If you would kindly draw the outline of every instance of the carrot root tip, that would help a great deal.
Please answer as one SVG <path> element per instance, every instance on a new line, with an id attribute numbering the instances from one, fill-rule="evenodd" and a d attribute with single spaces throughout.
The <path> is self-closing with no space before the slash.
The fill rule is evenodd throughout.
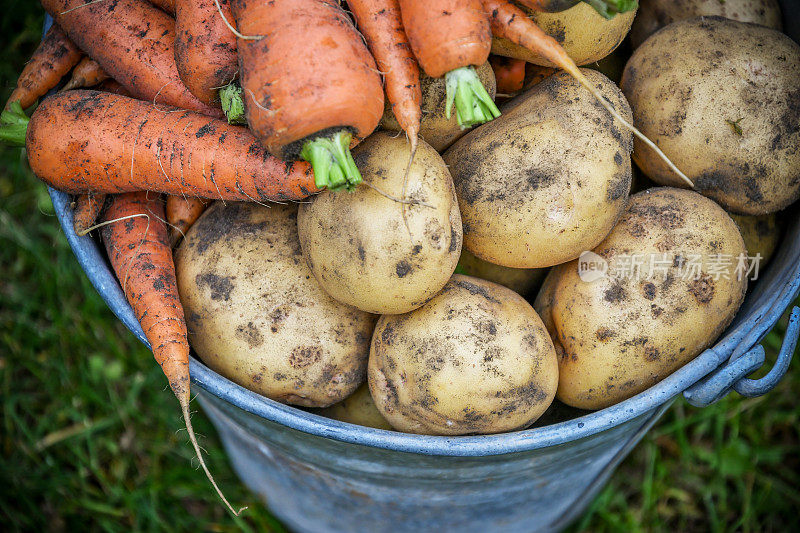
<path id="1" fill-rule="evenodd" d="M 450 119 L 453 106 L 455 106 L 458 123 L 464 129 L 490 121 L 500 116 L 500 111 L 480 81 L 474 67 L 470 66 L 452 70 L 446 74 L 446 91 L 447 95 L 446 106 L 446 117 Z"/>
<path id="2" fill-rule="evenodd" d="M 638 9 L 638 0 L 582 0 L 595 9 L 599 14 L 608 19 L 612 19 L 615 15 Z"/>
<path id="3" fill-rule="evenodd" d="M 229 124 L 246 125 L 247 123 L 245 115 L 245 111 L 243 95 L 243 90 L 237 83 L 230 83 L 219 90 L 219 94 L 221 106 Z"/>
<path id="4" fill-rule="evenodd" d="M 352 137 L 350 133 L 345 131 L 339 131 L 328 137 L 320 137 L 306 142 L 300 154 L 301 158 L 310 163 L 314 171 L 316 188 L 326 188 L 332 191 L 344 189 L 351 191 L 363 180 L 350 152 L 349 147 Z"/>
<path id="5" fill-rule="evenodd" d="M 0 113 L 0 141 L 10 146 L 24 147 L 29 119 L 22 108 L 19 100 L 9 104 L 7 109 Z"/>

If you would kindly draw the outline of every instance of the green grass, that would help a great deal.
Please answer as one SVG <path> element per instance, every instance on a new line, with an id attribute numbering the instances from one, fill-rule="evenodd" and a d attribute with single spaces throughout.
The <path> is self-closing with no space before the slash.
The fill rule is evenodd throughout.
<path id="1" fill-rule="evenodd" d="M 232 519 L 218 502 L 201 471 L 196 469 L 175 401 L 152 357 L 112 315 L 80 270 L 60 231 L 45 189 L 31 174 L 19 150 L 0 149 L 0 429 L 0 513 L 4 530 L 140 530 L 281 531 L 281 527 L 237 480 L 210 423 L 200 411 L 193 418 L 207 452 L 208 464 L 234 505 L 249 505 L 243 519 Z M 784 531 L 800 525 L 799 410 L 795 402 L 800 379 L 796 360 L 786 379 L 769 396 L 745 400 L 734 395 L 706 409 L 694 409 L 680 399 L 623 464 L 586 514 L 573 531 L 647 530 Z M 0 22 L 6 61 L 0 65 L 0 82 L 4 95 L 39 38 L 41 11 L 35 2 L 6 0 L 4 13 L 15 13 Z M 773 354 L 780 336 L 773 334 L 765 342 Z"/>

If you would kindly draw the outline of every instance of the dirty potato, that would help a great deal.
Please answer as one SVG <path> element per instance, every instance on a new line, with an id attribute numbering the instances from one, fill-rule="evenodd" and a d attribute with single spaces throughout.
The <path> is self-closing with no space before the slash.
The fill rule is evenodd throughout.
<path id="1" fill-rule="evenodd" d="M 747 216 L 731 214 L 731 216 L 738 226 L 744 240 L 748 254 L 752 257 L 760 256 L 760 267 L 764 267 L 771 259 L 780 241 L 781 233 L 781 228 L 776 214 L 757 216 Z"/>
<path id="2" fill-rule="evenodd" d="M 463 250 L 458 264 L 460 273 L 493 282 L 506 287 L 523 296 L 534 290 L 541 282 L 547 273 L 547 269 L 521 269 L 505 267 L 482 260 L 467 250 Z"/>
<path id="3" fill-rule="evenodd" d="M 745 246 L 736 224 L 716 203 L 692 191 L 669 188 L 656 188 L 634 195 L 620 221 L 608 237 L 594 250 L 596 261 L 607 264 L 606 276 L 593 281 L 580 277 L 577 261 L 568 264 L 558 277 L 551 306 L 552 319 L 557 339 L 564 351 L 559 360 L 559 379 L 558 398 L 566 404 L 583 409 L 604 408 L 635 395 L 660 381 L 709 347 L 730 323 L 744 299 L 747 283 L 745 271 L 739 269 L 739 258 L 746 259 Z"/>
<path id="4" fill-rule="evenodd" d="M 484 280 L 456 274 L 439 294 L 424 306 L 408 314 L 380 317 L 371 344 L 368 378 L 369 386 L 377 408 L 393 427 L 401 431 L 424 434 L 449 435 L 498 433 L 526 427 L 535 421 L 553 401 L 558 380 L 556 358 L 552 342 L 540 318 L 524 299 L 509 289 Z"/>
<path id="5" fill-rule="evenodd" d="M 296 206 L 274 205 L 268 208 L 248 203 L 217 203 L 210 207 L 192 227 L 176 253 L 175 262 L 180 296 L 186 315 L 191 346 L 210 368 L 244 387 L 278 401 L 312 407 L 328 406 L 350 395 L 365 379 L 369 342 L 375 317 L 334 300 L 320 288 L 303 259 L 296 230 Z"/>
<path id="6" fill-rule="evenodd" d="M 621 86 L 632 107 L 636 124 L 642 132 L 655 142 L 693 182 L 696 190 L 718 202 L 729 211 L 741 214 L 758 215 L 776 212 L 800 198 L 800 49 L 789 37 L 772 29 L 717 17 L 705 17 L 674 23 L 655 34 L 636 50 L 626 66 Z M 636 139 L 634 160 L 648 177 L 663 185 L 684 186 L 682 182 L 655 153 Z"/>
<path id="7" fill-rule="evenodd" d="M 358 388 L 355 393 L 343 400 L 327 408 L 319 410 L 318 414 L 335 420 L 377 429 L 392 430 L 392 427 L 380 413 L 377 409 L 370 393 L 367 383 Z"/>
<path id="8" fill-rule="evenodd" d="M 432 78 L 420 71 L 420 86 L 422 94 L 421 106 L 422 116 L 420 126 L 420 136 L 439 153 L 443 151 L 459 138 L 463 136 L 470 129 L 462 129 L 459 124 L 454 109 L 449 120 L 446 116 L 446 86 L 444 78 Z M 493 100 L 496 95 L 496 81 L 490 63 L 486 62 L 476 68 L 479 79 Z M 402 136 L 402 131 L 393 113 L 391 103 L 387 100 L 381 124 L 382 129 L 398 132 Z"/>
<path id="9" fill-rule="evenodd" d="M 606 19 L 587 3 L 581 2 L 574 6 L 561 12 L 535 12 L 523 7 L 531 19 L 549 35 L 559 42 L 577 65 L 585 65 L 601 60 L 615 50 L 623 41 L 631 28 L 636 12 L 632 11 L 617 15 L 610 19 Z M 521 59 L 538 65 L 552 66 L 538 54 L 502 38 L 493 38 L 492 47 L 493 54 Z"/>
<path id="10" fill-rule="evenodd" d="M 421 141 L 409 173 L 406 188 L 407 199 L 419 203 L 408 206 L 395 200 L 403 196 L 404 179 L 411 150 L 405 137 L 394 137 L 384 131 L 372 135 L 352 151 L 365 183 L 352 193 L 330 192 L 321 194 L 300 207 L 298 218 L 299 236 L 305 258 L 320 285 L 335 299 L 368 312 L 380 314 L 405 313 L 422 305 L 436 294 L 449 279 L 458 262 L 462 243 L 461 220 L 450 175 L 441 157 L 432 147 Z"/>
<path id="11" fill-rule="evenodd" d="M 455 143 L 443 156 L 453 176 L 463 221 L 464 247 L 479 258 L 503 266 L 517 268 L 543 268 L 576 259 L 583 251 L 593 248 L 610 232 L 626 203 L 631 185 L 631 165 L 632 135 L 620 127 L 586 90 L 565 73 L 558 73 L 545 79 L 515 101 L 515 105 L 499 118 L 473 131 Z M 630 117 L 630 110 L 620 90 L 601 73 L 584 69 L 585 74 L 624 116 Z"/>
<path id="12" fill-rule="evenodd" d="M 777 0 L 639 0 L 639 8 L 638 13 L 634 20 L 630 33 L 632 47 L 638 47 L 651 35 L 671 23 L 701 16 L 720 16 L 738 21 L 758 24 L 778 30 L 782 29 L 780 5 Z"/>

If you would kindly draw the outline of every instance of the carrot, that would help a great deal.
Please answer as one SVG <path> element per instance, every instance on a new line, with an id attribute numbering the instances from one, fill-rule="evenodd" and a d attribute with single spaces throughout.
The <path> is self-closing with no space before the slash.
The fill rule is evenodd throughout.
<path id="1" fill-rule="evenodd" d="M 158 108 L 147 102 L 99 91 L 75 90 L 52 95 L 41 103 L 30 119 L 26 133 L 16 126 L 11 144 L 25 145 L 32 170 L 41 179 L 56 188 L 72 194 L 92 193 L 114 193 L 149 190 L 170 194 L 244 201 L 282 201 L 303 199 L 318 190 L 310 166 L 304 162 L 289 163 L 270 156 L 249 130 L 193 112 Z M 22 115 L 19 122 L 28 120 Z"/>
<path id="2" fill-rule="evenodd" d="M 149 0 L 150 3 L 158 7 L 164 11 L 170 14 L 174 15 L 176 11 L 176 0 Z"/>
<path id="3" fill-rule="evenodd" d="M 131 94 L 118 82 L 112 78 L 109 78 L 98 85 L 95 89 L 100 91 L 107 92 L 124 96 L 131 97 Z"/>
<path id="4" fill-rule="evenodd" d="M 378 69 L 384 74 L 385 92 L 399 125 L 408 135 L 413 153 L 417 145 L 421 118 L 421 93 L 418 64 L 411 50 L 402 22 L 398 0 L 348 0 L 348 5 L 356 20 L 357 27 L 364 36 L 377 64 Z"/>
<path id="5" fill-rule="evenodd" d="M 421 66 L 428 76 L 435 78 L 446 76 L 446 117 L 450 118 L 454 103 L 458 122 L 464 128 L 489 121 L 501 115 L 499 110 L 480 82 L 474 67 L 485 63 L 491 49 L 491 31 L 486 15 L 482 9 L 480 0 L 399 0 L 403 23 L 413 51 Z"/>
<path id="6" fill-rule="evenodd" d="M 233 81 L 238 71 L 236 44 L 236 36 L 228 29 L 222 17 L 232 20 L 229 0 L 176 0 L 175 4 L 176 16 L 175 59 L 179 75 L 186 86 L 197 98 L 210 106 L 219 102 L 218 90 Z"/>
<path id="7" fill-rule="evenodd" d="M 34 104 L 36 100 L 55 87 L 61 79 L 65 75 L 81 60 L 82 53 L 57 25 L 53 25 L 48 32 L 24 68 L 18 79 L 16 86 L 5 106 L 7 111 L 13 102 L 19 102 L 22 108 L 27 108 Z"/>
<path id="8" fill-rule="evenodd" d="M 96 194 L 88 193 L 78 195 L 75 200 L 75 206 L 73 212 L 73 228 L 75 233 L 80 236 L 86 235 L 94 224 L 105 202 L 106 194 Z"/>
<path id="9" fill-rule="evenodd" d="M 175 22 L 169 15 L 144 0 L 108 0 L 95 3 L 87 3 L 83 0 L 41 0 L 43 7 L 49 12 L 70 38 L 106 72 L 120 83 L 135 97 L 159 105 L 168 105 L 221 117 L 221 111 L 203 103 L 190 93 L 179 77 L 174 57 Z"/>
<path id="10" fill-rule="evenodd" d="M 656 152 L 674 172 L 692 188 L 695 187 L 691 181 L 658 147 L 636 128 L 622 117 L 603 96 L 596 87 L 592 85 L 559 43 L 547 34 L 525 15 L 523 11 L 506 0 L 482 0 L 485 10 L 489 13 L 492 31 L 495 36 L 505 38 L 538 54 L 555 66 L 564 70 L 576 79 L 614 118 Z"/>
<path id="11" fill-rule="evenodd" d="M 166 200 L 166 220 L 168 225 L 170 246 L 174 248 L 177 243 L 183 238 L 189 229 L 205 210 L 209 203 L 207 200 L 191 197 L 184 197 L 169 195 Z"/>
<path id="12" fill-rule="evenodd" d="M 97 62 L 88 57 L 84 57 L 73 70 L 71 78 L 61 89 L 63 91 L 81 88 L 92 87 L 97 85 L 109 78 L 108 74 L 105 73 Z"/>
<path id="13" fill-rule="evenodd" d="M 511 95 L 523 89 L 526 71 L 526 62 L 523 60 L 498 56 L 490 56 L 490 63 L 493 69 L 496 80 L 498 94 Z"/>
<path id="14" fill-rule="evenodd" d="M 239 33 L 238 46 L 241 85 L 243 89 L 249 126 L 272 155 L 287 160 L 303 159 L 312 163 L 318 182 L 329 183 L 328 188 L 354 187 L 362 180 L 348 149 L 352 143 L 357 143 L 376 128 L 382 116 L 384 104 L 383 88 L 374 60 L 348 17 L 335 0 L 232 0 L 231 7 Z"/>
<path id="15" fill-rule="evenodd" d="M 204 461 L 191 424 L 189 408 L 190 400 L 189 348 L 184 312 L 179 298 L 174 264 L 164 221 L 164 206 L 158 195 L 137 192 L 114 196 L 105 214 L 102 237 L 109 259 L 127 299 L 139 321 L 155 357 L 179 402 L 189 437 L 201 466 L 225 505 L 236 514 L 218 487 Z"/>

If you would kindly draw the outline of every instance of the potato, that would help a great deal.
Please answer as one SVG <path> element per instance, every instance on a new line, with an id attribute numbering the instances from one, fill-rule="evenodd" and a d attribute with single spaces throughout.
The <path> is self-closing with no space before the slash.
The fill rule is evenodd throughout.
<path id="1" fill-rule="evenodd" d="M 781 228 L 778 222 L 778 218 L 776 214 L 765 215 L 761 216 L 747 216 L 731 214 L 731 216 L 739 228 L 745 243 L 749 256 L 754 257 L 761 255 L 759 268 L 763 268 L 771 259 L 779 243 L 781 235 Z"/>
<path id="2" fill-rule="evenodd" d="M 379 412 L 398 430 L 412 433 L 449 435 L 498 433 L 526 427 L 535 421 L 553 401 L 558 379 L 556 358 L 552 342 L 538 315 L 524 299 L 509 289 L 487 281 L 455 274 L 442 291 L 422 308 L 408 314 L 380 317 L 372 340 L 368 374 L 369 387 Z"/>
<path id="3" fill-rule="evenodd" d="M 459 125 L 453 108 L 450 120 L 446 118 L 446 87 L 444 78 L 431 78 L 421 71 L 420 76 L 420 84 L 422 95 L 421 107 L 422 115 L 420 127 L 420 136 L 438 152 L 442 152 L 456 140 L 464 135 L 470 129 L 462 129 Z M 493 100 L 496 95 L 496 82 L 492 68 L 488 61 L 476 68 L 479 79 Z M 401 132 L 401 129 L 393 113 L 391 103 L 386 99 L 386 105 L 381 123 L 382 128 L 390 131 Z"/>
<path id="4" fill-rule="evenodd" d="M 505 267 L 482 260 L 466 250 L 463 249 L 459 263 L 460 273 L 470 276 L 480 278 L 506 287 L 523 296 L 535 289 L 545 277 L 547 269 L 521 269 Z"/>
<path id="5" fill-rule="evenodd" d="M 570 268 L 571 263 L 566 263 L 554 267 L 549 271 L 542 284 L 533 305 L 535 310 L 539 315 L 553 342 L 555 351 L 559 361 L 564 355 L 564 350 L 559 341 L 552 313 L 555 304 L 556 288 L 561 277 L 566 268 Z"/>
<path id="6" fill-rule="evenodd" d="M 674 23 L 655 34 L 636 50 L 626 67 L 621 86 L 632 107 L 636 124 L 693 182 L 697 191 L 715 200 L 729 211 L 741 214 L 760 215 L 779 211 L 800 198 L 800 49 L 790 38 L 772 29 L 717 17 L 705 17 Z M 685 186 L 656 154 L 637 139 L 633 159 L 649 178 L 663 185 Z"/>
<path id="7" fill-rule="evenodd" d="M 473 131 L 455 143 L 443 156 L 453 176 L 463 221 L 465 248 L 481 259 L 503 266 L 517 268 L 542 268 L 569 261 L 595 246 L 610 232 L 626 203 L 631 184 L 631 163 L 632 135 L 619 127 L 591 95 L 567 74 L 559 73 L 547 78 L 515 101 L 503 116 Z M 620 90 L 600 73 L 585 69 L 584 73 L 624 116 L 630 117 L 630 111 Z"/>
<path id="8" fill-rule="evenodd" d="M 291 205 L 265 207 L 249 203 L 217 203 L 211 206 L 191 228 L 175 255 L 178 286 L 187 321 L 190 344 L 208 366 L 225 377 L 253 391 L 278 401 L 310 407 L 326 407 L 350 395 L 365 379 L 369 340 L 376 317 L 332 300 L 315 281 L 302 256 L 296 230 L 297 208 Z"/>
<path id="9" fill-rule="evenodd" d="M 370 393 L 368 385 L 366 383 L 360 387 L 349 397 L 327 408 L 317 411 L 320 415 L 340 421 L 372 428 L 388 430 L 392 430 L 393 428 L 380 413 L 377 409 Z"/>
<path id="10" fill-rule="evenodd" d="M 630 11 L 607 20 L 586 3 L 582 2 L 564 11 L 552 13 L 536 12 L 523 8 L 530 18 L 548 34 L 559 42 L 574 61 L 579 65 L 585 65 L 601 60 L 612 52 L 621 44 L 631 28 L 636 11 Z M 553 66 L 538 54 L 502 38 L 493 38 L 492 47 L 492 54 L 523 59 L 531 63 L 546 66 Z"/>
<path id="11" fill-rule="evenodd" d="M 664 27 L 676 21 L 690 19 L 700 16 L 719 16 L 743 22 L 755 23 L 778 30 L 782 30 L 780 5 L 777 0 L 639 0 L 639 9 L 634 21 L 630 32 L 631 42 L 634 48 L 640 46 L 648 37 Z"/>
<path id="12" fill-rule="evenodd" d="M 422 305 L 436 294 L 448 281 L 458 262 L 462 244 L 461 220 L 450 175 L 440 155 L 424 141 L 420 142 L 408 179 L 407 197 L 427 205 L 404 205 L 382 195 L 377 189 L 399 199 L 402 195 L 404 178 L 410 154 L 409 144 L 404 137 L 394 137 L 384 131 L 372 135 L 352 151 L 365 183 L 352 193 L 323 193 L 300 207 L 298 218 L 299 237 L 306 261 L 323 289 L 336 299 L 365 311 L 381 314 L 405 313 Z"/>
<path id="13" fill-rule="evenodd" d="M 596 256 L 582 257 L 581 263 L 607 263 L 606 275 L 594 280 L 586 275 L 590 269 L 582 268 L 583 280 L 576 261 L 564 266 L 557 278 L 551 310 L 552 323 L 564 352 L 559 361 L 559 384 L 557 397 L 566 404 L 583 409 L 604 408 L 635 395 L 660 381 L 709 347 L 731 322 L 744 299 L 747 283 L 745 272 L 737 269 L 741 257 L 746 264 L 745 246 L 736 224 L 716 203 L 692 191 L 669 188 L 656 188 L 634 195 L 618 225 L 594 251 Z"/>

